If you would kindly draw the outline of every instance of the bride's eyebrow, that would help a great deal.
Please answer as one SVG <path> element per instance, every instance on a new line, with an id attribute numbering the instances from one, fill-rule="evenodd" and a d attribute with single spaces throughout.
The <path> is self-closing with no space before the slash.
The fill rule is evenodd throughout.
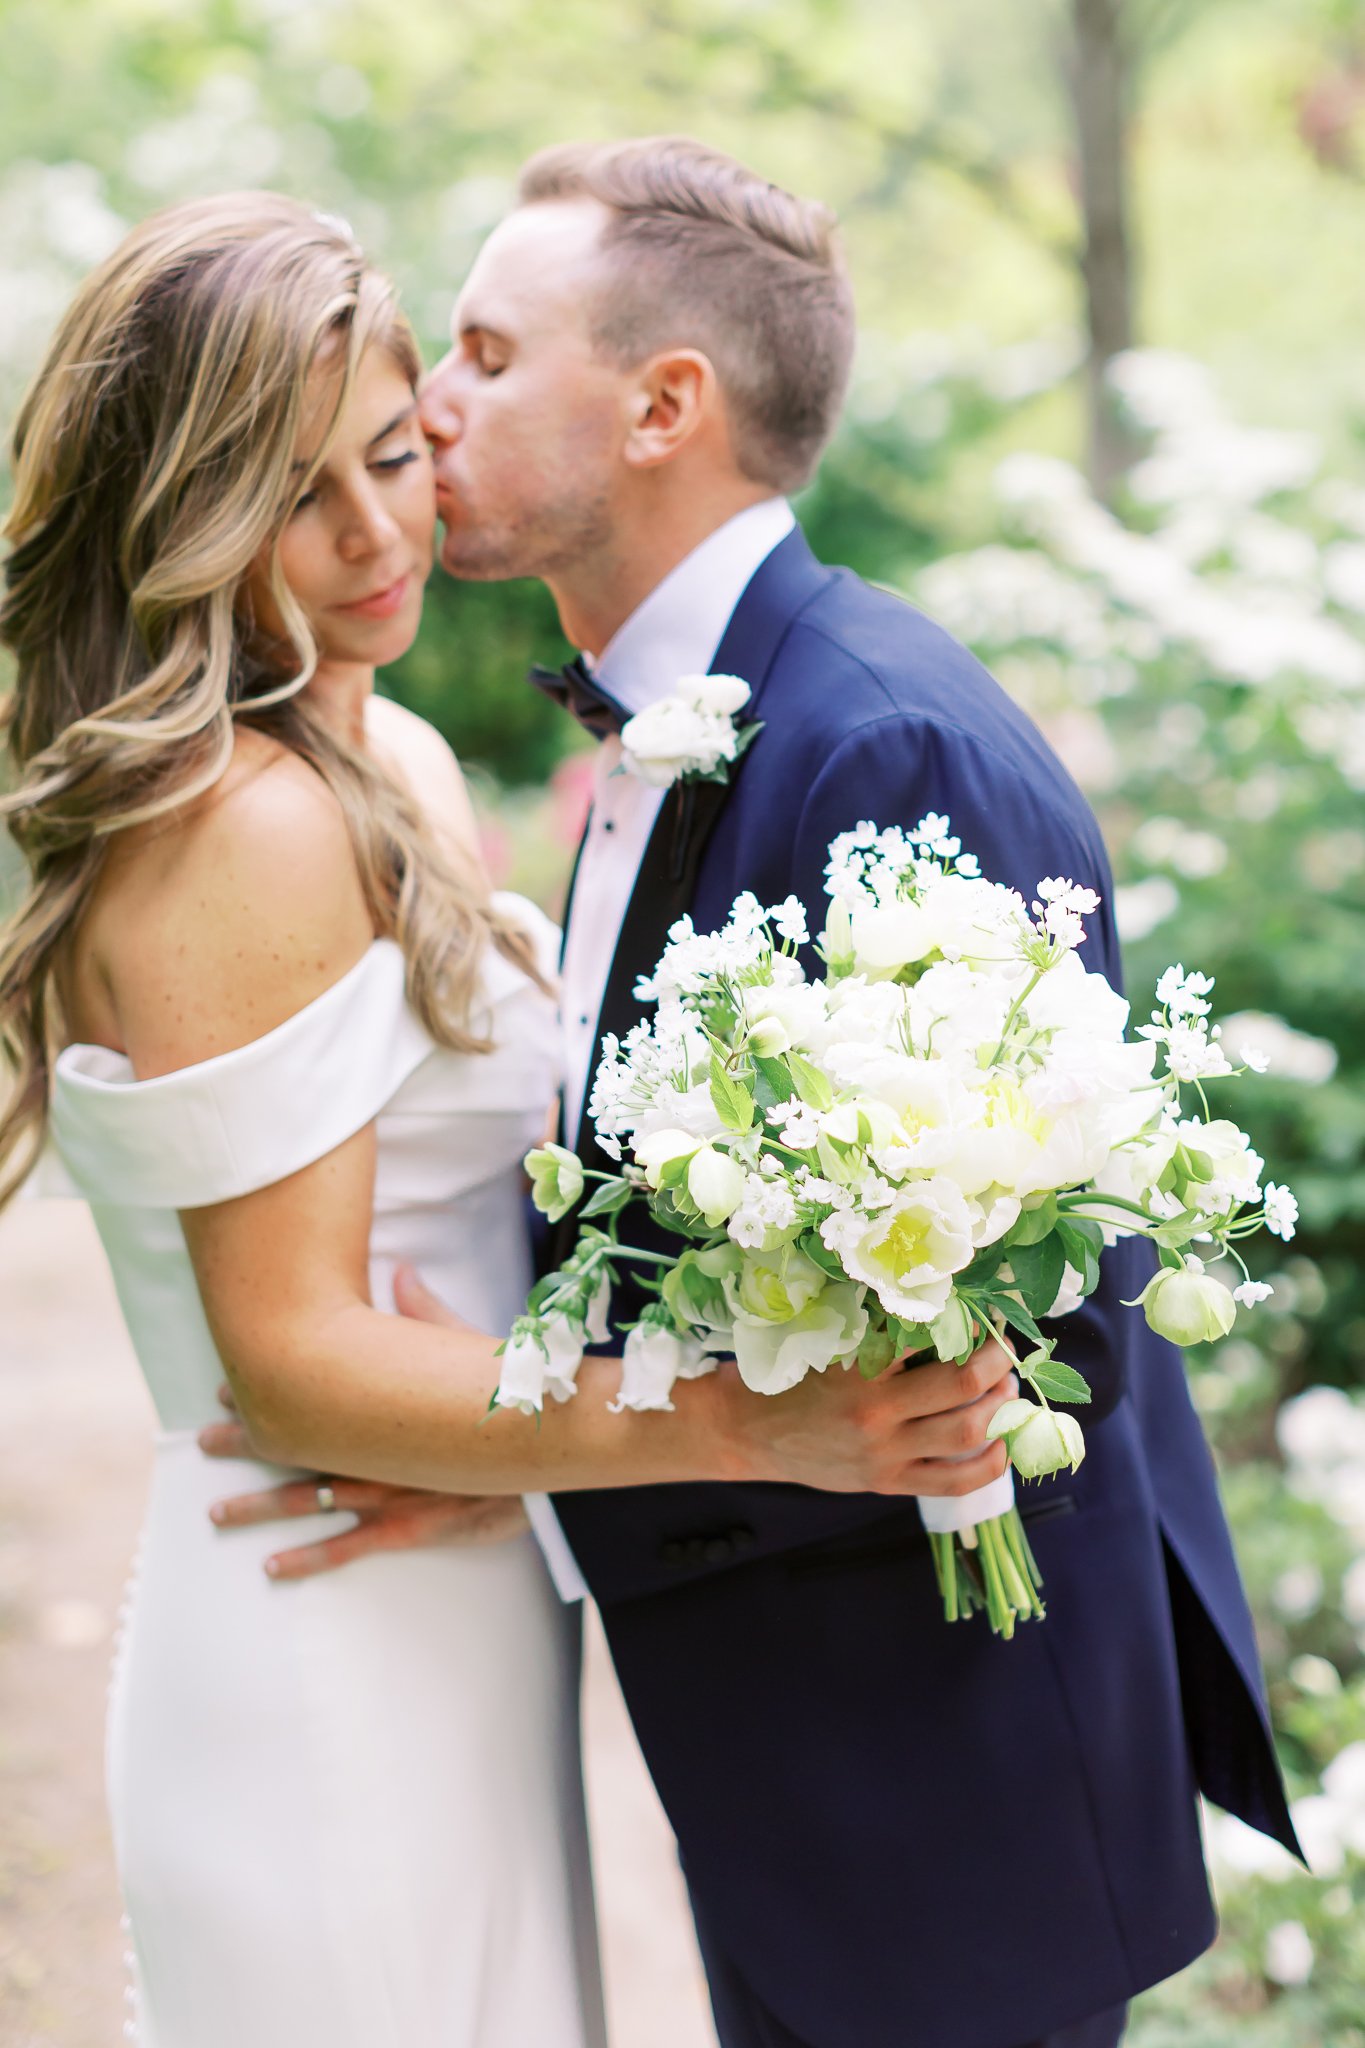
<path id="1" fill-rule="evenodd" d="M 416 399 L 394 416 L 386 425 L 367 442 L 366 447 L 367 452 L 386 440 L 396 429 L 414 417 L 417 410 Z M 296 458 L 291 464 L 291 475 L 303 472 L 315 458 Z"/>
<path id="2" fill-rule="evenodd" d="M 368 450 L 374 448 L 388 438 L 397 428 L 413 418 L 417 410 L 415 399 L 397 414 L 378 432 L 370 440 L 366 445 Z"/>

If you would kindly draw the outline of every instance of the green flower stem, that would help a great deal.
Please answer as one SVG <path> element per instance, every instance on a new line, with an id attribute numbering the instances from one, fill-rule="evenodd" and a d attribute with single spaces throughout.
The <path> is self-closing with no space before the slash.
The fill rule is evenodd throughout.
<path id="1" fill-rule="evenodd" d="M 999 1042 L 989 1064 L 993 1066 L 999 1060 L 1007 1042 L 1013 1025 L 1027 1000 L 1039 983 L 1047 969 L 1040 968 L 1035 973 L 1033 978 L 1015 1001 L 1006 1017 Z"/>
<path id="2" fill-rule="evenodd" d="M 946 1620 L 966 1619 L 984 1607 L 992 1632 L 1009 1641 L 1019 1620 L 1042 1619 L 1046 1610 L 1040 1598 L 1041 1576 L 1016 1507 L 1004 1514 L 961 1532 L 929 1535 L 930 1547 Z"/>
<path id="3" fill-rule="evenodd" d="M 959 1619 L 958 1588 L 954 1539 L 951 1533 L 931 1533 L 929 1540 L 939 1591 L 944 1604 L 945 1617 L 950 1623 Z"/>
<path id="4" fill-rule="evenodd" d="M 1043 1604 L 1037 1597 L 1042 1588 L 1042 1577 L 1017 1508 L 1001 1518 L 1002 1532 L 1030 1595 L 1033 1618 L 1042 1618 L 1045 1612 Z"/>
<path id="5" fill-rule="evenodd" d="M 992 1631 L 1006 1640 L 1011 1639 L 1014 1631 L 1016 1611 L 1006 1582 L 993 1524 L 988 1522 L 977 1526 L 978 1550 L 985 1587 L 988 1618 Z"/>

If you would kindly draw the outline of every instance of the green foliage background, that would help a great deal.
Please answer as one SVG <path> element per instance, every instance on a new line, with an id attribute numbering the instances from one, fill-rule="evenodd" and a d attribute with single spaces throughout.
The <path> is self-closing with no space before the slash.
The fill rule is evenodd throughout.
<path id="1" fill-rule="evenodd" d="M 342 214 L 399 281 L 430 358 L 441 352 L 457 284 L 530 149 L 567 137 L 685 129 L 746 156 L 774 178 L 828 198 L 842 214 L 865 335 L 845 428 L 800 512 L 818 552 L 940 608 L 1040 718 L 1100 809 L 1135 919 L 1127 960 L 1138 1006 L 1172 957 L 1217 973 L 1219 1009 L 1266 1013 L 1304 1045 L 1336 1054 L 1328 1077 L 1275 1073 L 1227 1104 L 1303 1202 L 1303 1233 L 1272 1267 L 1277 1297 L 1196 1368 L 1196 1387 L 1220 1456 L 1268 1661 L 1276 1717 L 1296 1794 L 1314 1800 L 1317 1772 L 1365 1748 L 1365 1545 L 1365 1449 L 1353 1491 L 1282 1448 L 1284 1403 L 1327 1382 L 1365 1419 L 1365 743 L 1360 684 L 1330 689 L 1290 652 L 1268 684 L 1219 670 L 1195 638 L 1164 630 L 1132 656 L 1144 606 L 996 488 L 1001 462 L 1023 450 L 1075 461 L 1082 443 L 1075 175 L 1062 70 L 1063 0 L 517 0 L 58 0 L 0 0 L 0 413 L 9 414 L 73 283 L 140 214 L 193 192 L 272 184 Z M 1142 338 L 1211 365 L 1231 417 L 1317 435 L 1318 472 L 1238 505 L 1217 473 L 1182 502 L 1224 507 L 1224 528 L 1190 563 L 1202 587 L 1254 607 L 1265 588 L 1359 640 L 1365 610 L 1328 593 L 1328 568 L 1365 541 L 1360 505 L 1365 391 L 1365 6 L 1351 0 L 1125 0 L 1121 17 L 1135 57 L 1133 184 Z M 1141 2048 L 1361 2048 L 1365 2041 L 1365 1796 L 1332 1793 L 1337 1860 L 1323 1879 L 1225 1869 L 1225 1935 L 1213 1957 L 1140 2004 L 1134 2035 Z M 557 716 L 518 680 L 527 662 L 563 653 L 552 606 L 534 586 L 461 586 L 435 579 L 420 640 L 386 685 L 439 725 L 476 769 L 521 879 L 553 898 L 567 862 L 545 787 L 569 741 Z M 989 546 L 1046 565 L 1099 620 L 1099 646 L 1080 653 L 1064 616 L 988 605 Z M 1306 544 L 1289 579 L 1241 560 L 1250 518 Z M 1124 531 L 1171 547 L 1180 506 L 1131 495 L 1118 506 Z M 1305 1982 L 1283 1982 L 1283 1925 L 1305 1928 L 1314 1958 Z M 1209 423 L 1208 407 L 1175 437 L 1186 454 Z"/>

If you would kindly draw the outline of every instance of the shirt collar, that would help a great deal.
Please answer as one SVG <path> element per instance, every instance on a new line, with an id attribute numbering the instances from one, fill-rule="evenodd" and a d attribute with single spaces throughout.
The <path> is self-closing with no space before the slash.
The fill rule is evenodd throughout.
<path id="1" fill-rule="evenodd" d="M 592 669 L 606 691 L 633 713 L 671 693 L 683 675 L 707 673 L 738 601 L 762 562 L 792 529 L 796 521 L 786 500 L 777 496 L 743 510 L 714 531 L 666 575 L 619 628 Z"/>

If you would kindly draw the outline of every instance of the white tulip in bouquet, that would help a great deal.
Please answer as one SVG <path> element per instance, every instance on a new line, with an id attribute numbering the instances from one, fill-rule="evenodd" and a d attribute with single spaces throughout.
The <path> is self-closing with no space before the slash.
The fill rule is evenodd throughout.
<path id="1" fill-rule="evenodd" d="M 940 816 L 908 832 L 865 824 L 831 844 L 820 979 L 809 979 L 797 955 L 810 935 L 798 900 L 769 909 L 745 894 L 717 934 L 675 924 L 655 973 L 635 991 L 656 1013 L 605 1046 L 588 1107 L 602 1148 L 623 1165 L 618 1176 L 590 1172 L 563 1147 L 543 1146 L 527 1158 L 538 1207 L 558 1221 L 585 1195 L 573 1255 L 538 1284 L 505 1347 L 496 1405 L 538 1412 L 546 1396 L 569 1399 L 585 1345 L 606 1340 L 614 1279 L 628 1266 L 651 1299 L 626 1334 L 618 1408 L 669 1409 L 672 1383 L 713 1369 L 716 1354 L 733 1356 L 746 1387 L 771 1397 L 836 1364 L 874 1375 L 911 1352 L 964 1362 L 988 1335 L 1019 1338 L 1020 1397 L 1003 1403 L 989 1429 L 1010 1457 L 1003 1479 L 964 1497 L 920 1502 L 949 1619 L 983 1608 L 999 1634 L 1042 1612 L 1039 1574 L 1014 1503 L 1013 1482 L 1079 1466 L 1086 1446 L 1069 1406 L 1089 1401 L 1089 1389 L 1038 1326 L 1075 1308 L 1097 1285 L 1102 1247 L 1124 1234 L 1144 1234 L 1159 1248 L 1160 1266 L 1139 1299 L 1153 1329 L 1182 1345 L 1216 1338 L 1269 1289 L 1249 1279 L 1238 1244 L 1261 1226 L 1291 1236 L 1297 1209 L 1286 1189 L 1261 1185 L 1262 1163 L 1237 1125 L 1210 1117 L 1202 1082 L 1234 1072 L 1209 1021 L 1209 979 L 1174 966 L 1162 977 L 1151 1022 L 1127 1040 L 1128 1005 L 1077 957 L 1097 895 L 1067 880 L 1042 880 L 1031 909 L 1015 891 L 987 881 Z M 680 1244 L 667 1253 L 622 1243 L 622 1219 L 639 1204 Z"/>

